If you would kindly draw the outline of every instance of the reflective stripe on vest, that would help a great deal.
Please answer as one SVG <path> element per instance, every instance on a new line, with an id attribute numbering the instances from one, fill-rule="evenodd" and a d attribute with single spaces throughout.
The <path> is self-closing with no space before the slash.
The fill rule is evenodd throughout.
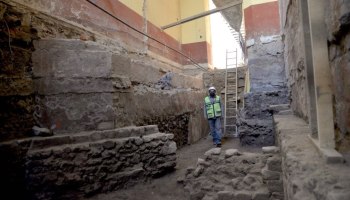
<path id="1" fill-rule="evenodd" d="M 208 119 L 214 118 L 216 117 L 220 117 L 222 113 L 221 109 L 220 98 L 219 96 L 216 96 L 215 101 L 214 103 L 211 103 L 209 96 L 205 97 L 205 101 L 206 111 Z"/>

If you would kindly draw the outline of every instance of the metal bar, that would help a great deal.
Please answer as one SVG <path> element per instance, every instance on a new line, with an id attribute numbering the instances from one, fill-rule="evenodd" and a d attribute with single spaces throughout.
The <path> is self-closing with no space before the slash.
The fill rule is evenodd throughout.
<path id="1" fill-rule="evenodd" d="M 113 18 L 117 20 L 126 26 L 130 28 L 140 34 L 147 37 L 152 40 L 176 52 L 189 60 L 192 64 L 198 68 L 202 69 L 203 71 L 207 71 L 207 69 L 206 69 L 201 66 L 191 58 L 186 55 L 183 53 L 171 47 L 157 39 L 137 29 L 120 19 L 104 9 L 93 2 L 91 1 L 93 0 L 86 0 L 86 1 L 102 11 Z"/>
<path id="2" fill-rule="evenodd" d="M 213 14 L 217 12 L 219 12 L 226 9 L 237 5 L 242 3 L 242 0 L 237 0 L 225 6 L 218 8 L 217 8 L 207 11 L 194 15 L 170 24 L 161 27 L 162 31 L 163 30 L 176 26 L 181 24 L 186 23 L 193 20 Z"/>

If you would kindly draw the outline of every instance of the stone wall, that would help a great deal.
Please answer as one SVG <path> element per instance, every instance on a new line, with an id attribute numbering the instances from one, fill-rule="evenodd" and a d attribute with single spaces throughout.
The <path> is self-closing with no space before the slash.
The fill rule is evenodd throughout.
<path id="1" fill-rule="evenodd" d="M 247 40 L 248 56 L 248 68 L 249 72 L 250 92 L 269 91 L 276 91 L 285 89 L 286 86 L 285 81 L 285 74 L 283 56 L 283 46 L 280 35 L 267 36 L 261 35 L 260 38 L 254 38 Z"/>
<path id="2" fill-rule="evenodd" d="M 348 152 L 350 147 L 350 139 L 349 135 L 350 131 L 350 112 L 349 89 L 350 85 L 349 80 L 349 40 L 349 2 L 337 0 L 335 1 L 327 1 L 327 13 L 325 19 L 328 31 L 329 56 L 332 75 L 334 98 L 333 104 L 335 116 L 334 122 L 336 129 L 336 148 L 342 152 Z M 305 37 L 303 28 L 302 9 L 301 1 L 297 0 L 282 1 L 283 6 L 281 10 L 282 15 L 286 16 L 282 21 L 284 36 L 286 69 L 288 84 L 291 94 L 291 107 L 296 114 L 306 120 L 308 120 L 308 111 L 310 106 L 307 98 L 306 67 L 307 60 L 312 58 L 305 58 Z"/>
<path id="3" fill-rule="evenodd" d="M 1 88 L 1 99 L 2 104 L 1 121 L 5 122 L 0 125 L 1 134 L 0 141 L 31 136 L 33 133 L 31 129 L 35 125 L 44 129 L 51 134 L 74 133 L 86 130 L 106 129 L 134 125 L 147 125 L 150 121 L 161 126 L 163 132 L 172 132 L 176 129 L 167 127 L 172 127 L 172 119 L 180 120 L 174 123 L 185 123 L 181 129 L 176 130 L 175 135 L 181 135 L 181 141 L 177 139 L 179 145 L 193 142 L 201 138 L 208 128 L 201 114 L 201 103 L 204 96 L 202 79 L 180 74 L 177 68 L 146 56 L 127 52 L 114 41 L 82 28 L 51 17 L 15 3 L 1 3 L 1 18 L 5 18 L 9 27 L 8 31 L 4 20 L 1 26 L 2 55 Z M 13 63 L 5 57 L 11 57 L 11 51 L 15 59 Z M 163 79 L 166 74 L 171 74 L 171 80 Z M 84 40 L 96 40 L 94 42 Z"/>
<path id="4" fill-rule="evenodd" d="M 274 121 L 282 158 L 282 168 L 285 198 L 285 199 L 290 200 L 296 199 L 301 200 L 306 200 L 315 199 L 319 200 L 344 199 L 350 199 L 350 180 L 349 182 L 350 169 L 348 164 L 342 163 L 334 164 L 326 163 L 324 158 L 317 148 L 312 142 L 309 137 L 311 131 L 306 122 L 300 118 L 299 118 L 291 114 L 289 115 L 274 115 Z"/>
<path id="5" fill-rule="evenodd" d="M 301 15 L 301 10 L 299 9 L 301 6 L 299 0 L 291 0 L 285 9 L 280 11 L 285 15 L 287 15 L 286 19 L 283 23 L 283 27 L 284 51 L 285 52 L 284 56 L 286 72 L 288 83 L 288 87 L 290 91 L 291 97 L 291 107 L 296 114 L 306 120 L 308 120 L 308 111 L 309 103 L 307 97 L 306 69 L 306 63 L 304 41 L 304 36 L 303 21 Z"/>
<path id="6" fill-rule="evenodd" d="M 275 136 L 272 119 L 273 112 L 269 107 L 270 105 L 283 104 L 289 104 L 289 95 L 286 86 L 286 82 L 283 58 L 283 44 L 279 35 L 274 35 L 268 36 L 260 35 L 260 37 L 251 38 L 247 40 L 248 56 L 248 65 L 249 77 L 250 91 L 244 95 L 244 107 L 239 111 L 238 126 L 240 141 L 242 145 L 263 146 L 275 145 Z"/>
<path id="7" fill-rule="evenodd" d="M 240 110 L 239 114 L 238 123 L 240 141 L 242 145 L 263 146 L 268 146 L 275 145 L 275 134 L 272 117 L 274 110 L 269 106 L 271 105 L 288 104 L 289 100 L 288 94 L 286 90 L 282 91 L 264 92 L 253 92 L 245 94 L 244 104 L 244 108 Z"/>
<path id="8" fill-rule="evenodd" d="M 329 54 L 330 64 L 333 80 L 334 102 L 335 117 L 336 139 L 337 148 L 342 152 L 350 152 L 350 59 L 349 61 L 350 53 L 350 1 L 343 1 L 337 0 L 335 1 L 327 1 L 328 5 L 327 8 L 326 22 L 328 30 L 328 34 Z"/>
<path id="9" fill-rule="evenodd" d="M 23 137 L 25 135 L 29 134 L 34 123 L 33 115 L 34 107 L 34 102 L 32 74 L 32 70 L 31 53 L 33 49 L 32 40 L 38 37 L 34 29 L 33 31 L 28 23 L 28 17 L 24 14 L 18 14 L 15 10 L 8 7 L 4 4 L 0 2 L 0 45 L 1 49 L 0 54 L 0 102 L 1 106 L 0 111 L 0 141 L 9 138 Z"/>
<path id="10" fill-rule="evenodd" d="M 93 43 L 76 40 L 41 40 L 35 43 L 36 49 L 33 56 L 35 82 L 35 87 L 38 92 L 37 102 L 38 108 L 36 115 L 41 127 L 49 128 L 53 126 L 56 134 L 89 130 L 104 129 L 134 125 L 146 125 L 150 122 L 156 124 L 162 125 L 163 131 L 181 135 L 182 141 L 177 140 L 179 146 L 188 142 L 194 142 L 202 137 L 202 131 L 206 128 L 203 117 L 197 114 L 201 109 L 201 103 L 204 95 L 201 91 L 203 87 L 201 79 L 176 73 L 163 71 L 156 67 L 157 62 L 138 57 L 130 57 L 126 54 L 118 54 Z M 185 130 L 180 129 L 175 132 L 170 125 L 177 122 L 166 120 L 172 116 L 184 123 Z M 204 126 L 192 124 L 195 128 L 189 126 L 191 120 L 195 120 L 199 118 L 198 122 Z M 192 117 L 186 121 L 176 117 L 187 114 Z M 157 122 L 151 119 L 158 119 Z"/>
<path id="11" fill-rule="evenodd" d="M 174 135 L 170 134 L 159 133 L 157 126 L 146 126 L 142 127 L 130 127 L 105 131 L 97 131 L 81 133 L 76 135 L 65 135 L 43 138 L 36 138 L 19 140 L 0 144 L 0 157 L 7 158 L 11 155 L 16 157 L 2 161 L 1 170 L 1 178 L 0 184 L 3 197 L 10 195 L 13 199 L 74 199 L 93 195 L 97 193 L 110 191 L 126 187 L 146 180 L 152 177 L 156 177 L 173 170 L 176 165 L 176 143 L 173 141 Z M 22 152 L 15 155 L 14 152 Z M 13 167 L 18 171 L 13 171 Z"/>

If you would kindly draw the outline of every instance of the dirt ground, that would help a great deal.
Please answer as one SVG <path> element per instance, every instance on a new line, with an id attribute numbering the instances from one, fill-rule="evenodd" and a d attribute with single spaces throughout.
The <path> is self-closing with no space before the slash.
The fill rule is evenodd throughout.
<path id="1" fill-rule="evenodd" d="M 120 190 L 113 192 L 105 194 L 100 194 L 96 196 L 90 198 L 89 200 L 184 200 L 189 199 L 188 195 L 185 191 L 182 185 L 177 183 L 177 179 L 185 174 L 187 168 L 191 166 L 195 166 L 199 157 L 203 157 L 204 153 L 208 150 L 214 147 L 211 140 L 210 136 L 201 140 L 194 144 L 186 146 L 178 150 L 177 155 L 177 166 L 175 171 L 169 174 L 146 183 L 141 183 L 131 188 L 124 190 Z M 223 139 L 222 150 L 231 149 L 237 149 L 243 152 L 260 152 L 262 148 L 246 147 L 241 147 L 238 138 L 229 137 Z"/>

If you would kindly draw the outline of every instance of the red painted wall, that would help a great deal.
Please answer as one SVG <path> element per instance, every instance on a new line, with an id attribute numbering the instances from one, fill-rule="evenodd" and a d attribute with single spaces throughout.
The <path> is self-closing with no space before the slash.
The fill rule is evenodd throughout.
<path id="1" fill-rule="evenodd" d="M 246 35 L 247 39 L 249 39 L 262 36 L 263 35 L 272 35 L 279 34 L 280 32 L 279 9 L 278 1 L 274 1 L 276 2 L 271 2 L 262 4 L 254 5 L 250 6 L 244 10 L 245 20 Z"/>
<path id="2" fill-rule="evenodd" d="M 190 56 L 194 60 L 199 63 L 207 63 L 212 64 L 211 45 L 205 41 L 201 42 L 185 44 L 182 45 L 183 52 Z M 191 64 L 191 62 L 187 61 L 185 61 L 184 64 Z"/>
<path id="3" fill-rule="evenodd" d="M 144 43 L 144 36 L 140 34 L 103 12 L 86 1 L 78 0 L 53 0 L 49 1 L 45 0 L 38 0 L 37 4 L 40 4 L 51 14 L 82 25 L 102 34 L 108 37 L 119 41 L 125 45 L 134 49 L 144 49 L 146 45 L 150 51 L 169 59 L 180 64 L 187 64 L 187 59 L 174 51 L 148 38 L 147 44 Z M 95 0 L 94 2 L 98 5 L 138 30 L 143 31 L 143 17 L 128 7 L 117 0 Z M 188 55 L 195 55 L 194 60 L 199 63 L 208 62 L 207 51 L 210 49 L 205 45 L 200 47 L 200 54 L 197 48 L 191 48 L 183 51 L 184 48 L 182 44 L 169 35 L 164 32 L 158 27 L 148 21 L 148 34 L 171 47 Z"/>

